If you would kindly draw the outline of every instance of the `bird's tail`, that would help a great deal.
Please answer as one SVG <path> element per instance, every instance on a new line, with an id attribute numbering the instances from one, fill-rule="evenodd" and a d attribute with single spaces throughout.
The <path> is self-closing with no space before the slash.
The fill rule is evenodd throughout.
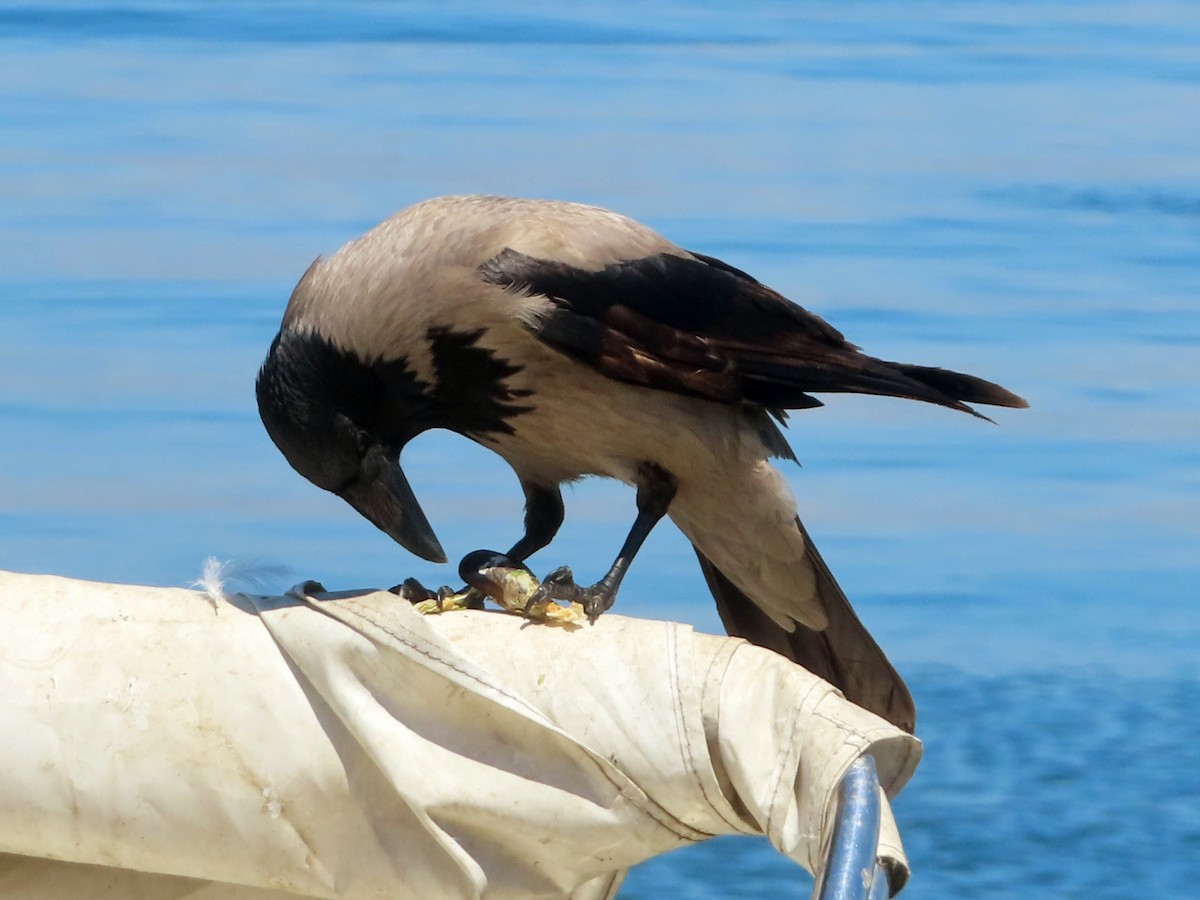
<path id="1" fill-rule="evenodd" d="M 807 546 L 804 564 L 814 569 L 816 594 L 828 620 L 824 630 L 816 630 L 797 623 L 794 631 L 789 632 L 769 616 L 732 582 L 697 548 L 696 553 L 727 632 L 778 652 L 839 688 L 849 700 L 911 733 L 915 727 L 916 712 L 913 699 L 905 683 L 860 621 L 798 518 L 796 522 Z"/>

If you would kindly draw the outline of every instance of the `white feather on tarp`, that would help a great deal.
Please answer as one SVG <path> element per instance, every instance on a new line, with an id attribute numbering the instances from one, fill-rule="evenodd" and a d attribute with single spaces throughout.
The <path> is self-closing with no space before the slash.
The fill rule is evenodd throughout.
<path id="1" fill-rule="evenodd" d="M 189 587 L 196 589 L 212 604 L 214 611 L 219 612 L 221 603 L 226 599 L 226 586 L 232 584 L 261 591 L 292 575 L 289 567 L 260 560 L 242 560 L 236 559 L 222 561 L 213 556 L 207 556 L 202 565 L 200 578 L 190 583 Z"/>

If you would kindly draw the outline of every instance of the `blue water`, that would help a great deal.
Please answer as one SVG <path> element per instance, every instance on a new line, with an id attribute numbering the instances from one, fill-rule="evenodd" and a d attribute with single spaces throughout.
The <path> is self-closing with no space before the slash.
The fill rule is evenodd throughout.
<path id="1" fill-rule="evenodd" d="M 725 258 L 822 314 L 875 355 L 978 372 L 1030 398 L 1031 410 L 997 412 L 998 427 L 918 404 L 848 396 L 794 417 L 790 437 L 805 467 L 790 472 L 809 527 L 850 596 L 914 687 L 928 753 L 896 809 L 916 873 L 904 897 L 1110 897 L 1186 895 L 1200 854 L 1200 49 L 1200 8 L 1188 2 L 648 3 L 264 3 L 36 3 L 0 6 L 0 568 L 121 581 L 185 585 L 206 557 L 260 559 L 337 587 L 392 584 L 410 573 L 437 585 L 451 574 L 408 557 L 344 505 L 295 476 L 264 435 L 253 405 L 253 378 L 293 284 L 309 263 L 413 200 L 444 193 L 480 191 L 595 201 L 649 222 L 686 246 Z M 460 439 L 433 433 L 411 445 L 405 465 L 450 555 L 511 542 L 519 525 L 521 494 L 503 464 Z M 760 841 L 725 839 L 670 855 L 633 871 L 624 897 L 801 897 L 807 878 Z M 621 595 L 621 610 L 719 627 L 688 547 L 666 527 L 653 536 Z M 568 497 L 569 525 L 534 565 L 600 572 L 628 526 L 633 497 L 617 485 L 583 484 Z"/>

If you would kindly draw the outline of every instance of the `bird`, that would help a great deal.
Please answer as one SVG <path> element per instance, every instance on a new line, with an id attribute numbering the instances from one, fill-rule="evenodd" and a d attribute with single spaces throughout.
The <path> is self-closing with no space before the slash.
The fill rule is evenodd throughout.
<path id="1" fill-rule="evenodd" d="M 592 619 L 612 606 L 622 579 L 651 529 L 668 516 L 691 542 L 727 633 L 783 654 L 833 684 L 850 700 L 911 732 L 917 715 L 909 689 L 855 613 L 801 521 L 796 500 L 776 461 L 797 460 L 781 429 L 789 412 L 823 406 L 814 394 L 861 393 L 924 401 L 984 418 L 969 403 L 1021 409 L 1027 401 L 992 382 L 946 369 L 884 361 L 863 352 L 823 319 L 721 259 L 684 249 L 643 224 L 613 211 L 580 203 L 483 195 L 432 198 L 409 207 L 309 267 L 295 288 L 256 381 L 257 405 L 267 433 L 293 468 L 318 487 L 337 495 L 407 550 L 429 561 L 446 562 L 446 555 L 400 466 L 400 453 L 411 439 L 430 429 L 449 429 L 499 454 L 514 471 L 525 497 L 524 531 L 506 556 L 519 563 L 550 543 L 565 518 L 561 486 L 589 475 L 615 479 L 636 488 L 636 518 L 610 569 L 593 585 L 580 587 L 565 567 L 546 577 L 546 592 L 580 600 Z"/>

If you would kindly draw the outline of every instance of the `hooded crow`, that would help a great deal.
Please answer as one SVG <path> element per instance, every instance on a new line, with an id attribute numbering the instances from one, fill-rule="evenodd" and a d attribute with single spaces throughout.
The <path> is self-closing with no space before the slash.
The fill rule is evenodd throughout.
<path id="1" fill-rule="evenodd" d="M 546 591 L 582 601 L 592 618 L 611 606 L 624 572 L 656 522 L 668 515 L 692 542 L 727 631 L 782 653 L 838 686 L 851 700 L 912 731 L 916 714 L 907 688 L 853 611 L 797 516 L 796 500 L 771 458 L 796 459 L 778 427 L 788 411 L 823 405 L 812 394 L 851 392 L 915 399 L 978 415 L 967 403 L 1024 408 L 1025 401 L 993 383 L 942 369 L 883 361 L 864 354 L 827 323 L 726 262 L 680 248 L 649 228 L 616 213 L 582 204 L 485 196 L 431 199 L 403 211 L 309 268 L 294 290 L 257 382 L 258 409 L 270 436 L 298 473 L 339 496 L 401 545 L 429 561 L 446 561 L 443 551 L 398 464 L 406 442 L 432 427 L 453 430 L 498 453 L 514 469 L 526 496 L 524 534 L 507 555 L 519 562 L 551 542 L 564 518 L 560 485 L 593 474 L 620 480 L 637 488 L 637 519 L 609 572 L 592 587 L 576 588 L 565 569 L 547 579 Z"/>

